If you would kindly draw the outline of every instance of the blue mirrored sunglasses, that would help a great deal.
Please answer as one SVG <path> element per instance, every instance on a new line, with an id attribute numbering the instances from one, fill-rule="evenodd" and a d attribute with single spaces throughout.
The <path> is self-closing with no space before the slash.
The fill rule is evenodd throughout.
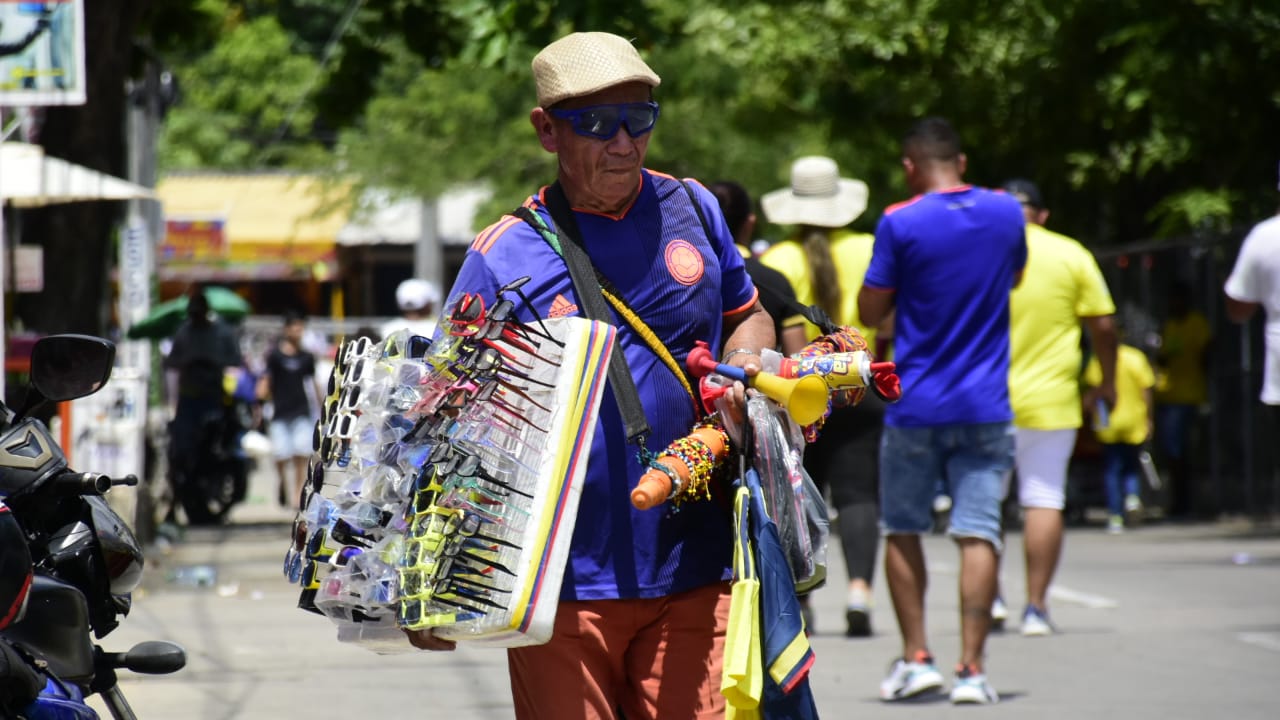
<path id="1" fill-rule="evenodd" d="M 659 116 L 659 105 L 654 102 L 638 103 L 606 104 L 573 109 L 550 109 L 549 111 L 554 117 L 569 120 L 575 133 L 584 136 L 604 140 L 612 139 L 624 124 L 630 137 L 634 138 L 644 135 L 652 130 Z"/>

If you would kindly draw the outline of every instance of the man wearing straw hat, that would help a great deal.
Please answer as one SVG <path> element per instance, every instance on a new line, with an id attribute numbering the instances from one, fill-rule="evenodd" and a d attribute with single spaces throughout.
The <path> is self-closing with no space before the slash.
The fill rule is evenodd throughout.
<path id="1" fill-rule="evenodd" d="M 928 646 L 923 609 L 927 575 L 920 535 L 931 531 L 933 498 L 940 479 L 945 481 L 953 496 L 949 532 L 960 550 L 961 653 L 950 698 L 953 703 L 995 703 L 999 697 L 986 678 L 983 655 L 995 592 L 1002 489 L 1014 462 L 1014 431 L 1007 382 L 1010 352 L 1009 297 L 1020 280 L 1027 256 L 1022 207 L 1009 195 L 973 187 L 962 181 L 967 162 L 956 131 L 942 118 L 927 118 L 914 125 L 904 139 L 902 162 L 908 186 L 918 196 L 888 208 L 878 224 L 872 259 L 857 303 L 864 322 L 877 323 L 895 307 L 895 360 L 902 382 L 903 398 L 886 409 L 881 455 L 881 520 L 886 536 L 885 571 L 903 642 L 903 653 L 880 686 L 881 698 L 889 702 L 939 690 L 945 684 Z"/>
<path id="2" fill-rule="evenodd" d="M 761 205 L 769 222 L 796 227 L 792 236 L 768 249 L 761 262 L 783 273 L 791 283 L 801 304 L 820 306 L 835 323 L 858 329 L 874 349 L 878 330 L 863 323 L 857 312 L 857 297 L 871 257 L 873 237 L 844 229 L 866 210 L 869 191 L 864 181 L 841 177 L 836 161 L 824 156 L 806 156 L 792 162 L 790 186 L 763 195 Z M 819 485 L 828 489 L 839 519 L 838 524 L 847 573 L 846 636 L 863 637 L 872 635 L 870 599 L 879 541 L 879 447 L 885 404 L 871 392 L 858 405 L 833 410 L 816 442 L 805 448 L 804 466 Z M 807 340 L 813 340 L 821 330 L 801 318 Z"/>
<path id="3" fill-rule="evenodd" d="M 714 196 L 703 187 L 643 168 L 648 142 L 660 112 L 652 91 L 661 81 L 626 39 L 605 32 L 574 33 L 549 44 L 532 60 L 538 101 L 529 118 L 544 149 L 558 156 L 558 182 L 529 198 L 521 209 L 479 233 L 468 252 L 446 306 L 452 306 L 463 292 L 479 293 L 488 304 L 503 285 L 527 275 L 533 278 L 523 287 L 533 308 L 521 308 L 522 317 L 582 315 L 589 288 L 579 297 L 561 253 L 546 237 L 553 234 L 560 246 L 579 241 L 601 282 L 629 313 L 612 306 L 618 339 L 651 431 L 646 446 L 653 452 L 688 434 L 700 415 L 681 367 L 696 341 L 706 341 L 724 361 L 756 373 L 761 349 L 775 346 L 772 322 L 759 303 Z M 628 497 L 644 470 L 627 435 L 618 403 L 619 389 L 611 383 L 600 409 L 551 641 L 546 644 L 509 650 L 509 667 L 517 718 L 719 718 L 726 710 L 719 690 L 729 609 L 733 535 L 731 520 L 720 498 L 683 502 L 676 514 L 664 508 L 634 510 Z M 447 650 L 450 645 L 425 632 L 410 635 L 416 647 Z M 636 330 L 636 316 L 653 332 Z"/>

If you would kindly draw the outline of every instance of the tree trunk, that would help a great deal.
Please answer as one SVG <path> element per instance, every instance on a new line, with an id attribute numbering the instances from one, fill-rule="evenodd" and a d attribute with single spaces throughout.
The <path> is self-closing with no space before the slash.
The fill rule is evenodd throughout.
<path id="1" fill-rule="evenodd" d="M 44 246 L 44 292 L 17 296 L 16 312 L 26 328 L 42 333 L 73 332 L 103 335 L 115 324 L 110 280 L 117 231 L 126 209 L 124 201 L 95 201 L 60 204 L 12 213 L 23 243 Z M 133 44 L 135 27 L 152 0 L 119 0 L 104 2 L 86 1 L 85 6 L 86 72 L 87 103 L 82 106 L 52 107 L 46 111 L 35 142 L 44 146 L 46 154 L 120 177 L 126 173 L 125 91 L 134 55 Z"/>

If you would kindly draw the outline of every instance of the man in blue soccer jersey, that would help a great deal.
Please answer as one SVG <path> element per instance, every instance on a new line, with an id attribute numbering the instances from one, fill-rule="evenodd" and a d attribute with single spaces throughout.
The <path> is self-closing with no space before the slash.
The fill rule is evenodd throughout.
<path id="1" fill-rule="evenodd" d="M 729 607 L 733 533 L 726 489 L 709 500 L 684 503 L 676 514 L 663 507 L 639 512 L 628 498 L 642 473 L 610 387 L 605 396 L 593 441 L 552 639 L 548 644 L 508 651 L 516 716 L 522 718 L 646 718 L 722 718 L 726 705 L 718 689 Z M 529 117 L 543 147 L 558 157 L 558 179 L 589 259 L 626 306 L 646 324 L 680 367 L 697 341 L 706 341 L 724 362 L 758 371 L 760 349 L 774 347 L 773 323 L 760 304 L 714 196 L 700 185 L 644 169 L 643 160 L 659 112 L 652 93 L 660 81 L 627 40 L 607 33 L 574 33 L 547 46 L 532 61 L 539 103 Z M 478 293 L 489 303 L 501 286 L 525 275 L 533 278 L 523 288 L 538 315 L 553 317 L 582 314 L 583 302 L 577 295 L 563 259 L 527 220 L 507 215 L 477 235 L 446 303 L 446 313 L 463 292 Z M 652 431 L 647 447 L 656 451 L 688 433 L 700 415 L 684 383 L 623 317 L 616 317 L 619 353 L 623 351 Z M 548 226 L 557 227 L 547 203 L 553 189 L 546 186 L 524 203 Z M 446 650 L 449 645 L 425 632 L 410 636 L 417 647 Z M 571 242 L 560 228 L 560 243 Z"/>
<path id="2" fill-rule="evenodd" d="M 1027 256 L 1022 209 L 1014 197 L 964 184 L 966 161 L 956 131 L 942 118 L 928 118 L 915 124 L 904 139 L 902 161 L 908 185 L 917 196 L 887 209 L 877 227 L 873 255 L 858 302 L 862 321 L 875 326 L 896 305 L 895 359 L 903 388 L 902 400 L 887 407 L 881 454 L 881 521 L 886 537 L 885 570 L 903 641 L 903 653 L 880 686 L 882 700 L 892 701 L 939 690 L 945 684 L 928 648 L 924 614 L 924 595 L 927 577 L 920 536 L 932 529 L 932 501 L 940 480 L 945 480 L 953 498 L 949 532 L 959 547 L 962 649 L 950 698 L 954 703 L 995 703 L 999 697 L 986 679 L 983 654 L 995 590 L 1003 481 L 1014 463 L 1013 417 L 1008 395 L 1010 290 L 1018 284 Z"/>

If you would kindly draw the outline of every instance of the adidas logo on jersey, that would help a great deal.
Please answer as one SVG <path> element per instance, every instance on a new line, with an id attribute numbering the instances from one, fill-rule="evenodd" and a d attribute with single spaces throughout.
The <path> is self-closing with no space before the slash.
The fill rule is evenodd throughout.
<path id="1" fill-rule="evenodd" d="M 570 302 L 561 294 L 557 294 L 552 303 L 548 315 L 551 318 L 558 318 L 567 316 L 572 314 L 578 312 L 578 306 Z"/>

